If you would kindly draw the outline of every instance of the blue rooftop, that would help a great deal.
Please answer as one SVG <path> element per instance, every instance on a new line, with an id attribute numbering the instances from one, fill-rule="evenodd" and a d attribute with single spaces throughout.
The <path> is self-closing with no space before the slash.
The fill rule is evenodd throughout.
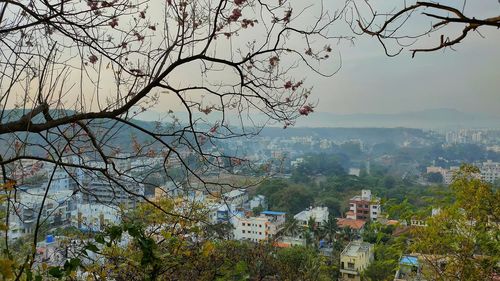
<path id="1" fill-rule="evenodd" d="M 271 211 L 265 211 L 261 212 L 261 214 L 268 215 L 283 215 L 287 214 L 285 212 Z"/>
<path id="2" fill-rule="evenodd" d="M 417 266 L 418 268 L 419 263 L 418 258 L 414 256 L 403 256 L 400 260 L 400 264 L 412 266 Z"/>

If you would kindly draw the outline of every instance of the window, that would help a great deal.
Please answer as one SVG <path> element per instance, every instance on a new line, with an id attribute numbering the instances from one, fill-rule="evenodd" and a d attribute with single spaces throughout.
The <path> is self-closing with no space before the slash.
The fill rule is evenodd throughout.
<path id="1" fill-rule="evenodd" d="M 365 205 L 365 208 L 369 208 L 369 206 L 367 205 Z"/>
<path id="2" fill-rule="evenodd" d="M 355 278 L 355 275 L 353 274 L 348 274 L 348 278 L 351 279 Z"/>
<path id="3" fill-rule="evenodd" d="M 242 233 L 245 233 L 245 230 L 242 230 Z"/>
<path id="4" fill-rule="evenodd" d="M 349 269 L 354 269 L 354 263 L 348 263 L 347 265 Z"/>
<path id="5" fill-rule="evenodd" d="M 371 207 L 373 208 L 371 209 L 377 209 L 377 206 L 375 205 Z"/>
<path id="6" fill-rule="evenodd" d="M 245 223 L 242 223 L 242 226 L 245 226 Z"/>
<path id="7" fill-rule="evenodd" d="M 259 232 L 259 235 L 262 235 L 262 232 Z"/>
<path id="8" fill-rule="evenodd" d="M 262 225 L 259 225 L 259 228 L 262 228 Z"/>

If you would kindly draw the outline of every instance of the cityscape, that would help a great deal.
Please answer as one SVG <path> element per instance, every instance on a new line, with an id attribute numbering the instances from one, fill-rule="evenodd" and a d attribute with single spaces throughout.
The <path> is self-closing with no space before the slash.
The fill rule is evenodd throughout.
<path id="1" fill-rule="evenodd" d="M 142 281 L 500 281 L 500 90 L 500 1 L 491 0 L 477 1 L 279 0 L 0 0 L 0 280 L 31 281 L 51 280 Z"/>

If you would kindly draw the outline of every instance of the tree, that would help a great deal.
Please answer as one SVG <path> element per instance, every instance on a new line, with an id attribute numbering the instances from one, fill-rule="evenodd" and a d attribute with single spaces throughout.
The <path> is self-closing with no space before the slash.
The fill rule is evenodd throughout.
<path id="1" fill-rule="evenodd" d="M 498 190 L 494 191 L 488 183 L 482 181 L 476 176 L 480 170 L 472 166 L 462 166 L 457 174 L 451 186 L 455 200 L 454 202 L 441 208 L 439 213 L 427 220 L 427 227 L 415 228 L 414 235 L 414 243 L 410 246 L 413 251 L 422 253 L 424 259 L 429 265 L 425 273 L 432 279 L 447 280 L 489 280 L 494 276 L 500 255 L 500 244 L 499 237 L 500 229 L 498 224 L 500 209 L 500 194 Z"/>
<path id="2" fill-rule="evenodd" d="M 465 0 L 452 3 L 444 1 L 437 1 L 433 2 L 425 1 L 418 1 L 415 3 L 410 3 L 404 2 L 403 7 L 395 7 L 389 13 L 378 11 L 373 5 L 366 1 L 349 0 L 351 8 L 358 17 L 352 17 L 351 27 L 359 34 L 367 34 L 376 37 L 384 49 L 388 56 L 395 56 L 401 53 L 403 49 L 416 44 L 417 40 L 423 37 L 431 36 L 438 32 L 442 31 L 436 43 L 431 45 L 417 46 L 411 49 L 413 58 L 417 53 L 424 52 L 432 52 L 447 48 L 451 48 L 460 43 L 469 36 L 472 32 L 476 32 L 480 34 L 480 30 L 500 28 L 500 15 L 490 17 L 479 14 L 470 14 L 471 10 L 469 3 Z M 422 25 L 422 29 L 410 34 L 410 28 L 404 29 L 408 26 L 411 18 L 420 16 L 430 21 L 430 25 Z M 388 41 L 395 42 L 398 49 L 392 52 L 387 45 Z"/>
<path id="3" fill-rule="evenodd" d="M 427 180 L 428 181 L 432 183 L 442 183 L 443 181 L 443 175 L 442 177 L 441 173 L 427 173 L 425 176 Z"/>
<path id="4" fill-rule="evenodd" d="M 286 127 L 292 125 L 297 117 L 312 114 L 314 105 L 307 100 L 312 92 L 297 66 L 308 68 L 318 75 L 330 76 L 337 70 L 320 68 L 324 61 L 332 57 L 329 41 L 345 38 L 332 35 L 328 27 L 343 14 L 309 7 L 301 9 L 284 0 L 271 3 L 253 0 L 162 1 L 82 0 L 27 1 L 0 1 L 0 36 L 1 40 L 0 79 L 1 88 L 0 135 L 2 139 L 1 173 L 4 183 L 14 182 L 13 191 L 7 191 L 7 211 L 15 208 L 14 196 L 26 178 L 25 171 L 47 170 L 49 175 L 41 204 L 36 213 L 32 252 L 17 269 L 16 280 L 33 265 L 40 227 L 45 221 L 43 214 L 55 175 L 64 171 L 73 183 L 74 196 L 84 195 L 98 201 L 104 199 L 88 188 L 91 182 L 105 183 L 114 194 L 151 204 L 170 217 L 179 215 L 168 211 L 135 188 L 144 184 L 148 175 L 160 172 L 175 185 L 176 190 L 190 191 L 200 189 L 213 194 L 217 186 L 220 192 L 236 186 L 231 183 L 212 180 L 200 175 L 221 172 L 231 173 L 234 166 L 252 166 L 250 162 L 216 149 L 208 149 L 224 139 L 256 134 L 260 129 L 252 126 L 274 121 Z M 159 104 L 172 106 L 163 110 L 169 114 L 153 123 L 142 122 L 134 119 Z M 130 164 L 134 159 L 158 159 L 152 164 L 148 162 Z M 263 123 L 252 119 L 257 113 L 267 118 Z M 9 256 L 8 238 L 5 234 L 5 253 Z M 311 22 L 297 21 L 302 17 L 315 20 Z"/>

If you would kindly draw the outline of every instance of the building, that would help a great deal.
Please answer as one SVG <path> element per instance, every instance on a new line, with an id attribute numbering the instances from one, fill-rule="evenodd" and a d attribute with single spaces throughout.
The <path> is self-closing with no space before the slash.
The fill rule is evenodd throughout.
<path id="1" fill-rule="evenodd" d="M 324 224 L 328 221 L 329 216 L 329 212 L 327 207 L 317 207 L 313 208 L 311 207 L 299 213 L 294 216 L 294 219 L 297 220 L 300 225 L 307 227 L 310 219 L 314 219 L 316 226 L 317 227 L 318 227 Z"/>
<path id="2" fill-rule="evenodd" d="M 500 163 L 498 162 L 492 162 L 491 160 L 487 160 L 487 162 L 483 162 L 480 167 L 481 177 L 482 180 L 490 183 L 494 183 L 497 179 L 500 179 Z"/>
<path id="3" fill-rule="evenodd" d="M 37 222 L 39 216 L 49 228 L 56 227 L 63 227 L 69 225 L 72 211 L 76 206 L 76 198 L 71 190 L 49 190 L 45 199 L 46 185 L 40 187 L 25 189 L 24 187 L 20 187 L 17 194 L 9 215 L 9 238 L 14 239 L 18 238 L 27 234 L 31 234 L 35 230 Z M 43 205 L 43 209 L 40 213 L 40 211 Z"/>
<path id="4" fill-rule="evenodd" d="M 236 218 L 233 232 L 235 240 L 249 240 L 255 242 L 257 242 L 269 239 L 275 237 L 278 232 L 284 227 L 285 219 L 285 212 L 264 211 L 257 217 L 248 217 Z"/>
<path id="5" fill-rule="evenodd" d="M 360 175 L 361 169 L 359 168 L 349 168 L 348 174 L 354 176 L 359 177 Z"/>
<path id="6" fill-rule="evenodd" d="M 120 210 L 116 207 L 100 204 L 79 204 L 76 209 L 72 211 L 71 218 L 71 225 L 83 231 L 87 231 L 94 232 L 102 231 L 106 226 L 119 224 L 121 220 Z"/>
<path id="7" fill-rule="evenodd" d="M 358 240 L 350 242 L 342 252 L 340 256 L 340 273 L 341 275 L 339 280 L 352 281 L 361 281 L 360 276 L 361 272 L 365 270 L 374 259 L 373 249 L 373 245 L 369 243 Z"/>
<path id="8" fill-rule="evenodd" d="M 395 275 L 394 281 L 424 281 L 422 274 L 422 265 L 417 256 L 409 255 L 403 255 L 399 261 L 399 268 Z"/>
<path id="9" fill-rule="evenodd" d="M 369 220 L 376 221 L 381 211 L 380 198 L 372 196 L 371 191 L 369 190 L 362 190 L 361 196 L 355 196 L 350 199 L 349 204 L 349 210 L 346 214 L 346 218 L 356 220 L 354 219 L 367 221 Z"/>
<path id="10" fill-rule="evenodd" d="M 267 209 L 268 205 L 266 201 L 266 199 L 264 195 L 257 195 L 251 199 L 248 203 L 248 207 L 251 211 L 252 210 L 259 207 L 263 208 L 264 210 Z"/>
<path id="11" fill-rule="evenodd" d="M 81 193 L 79 193 L 80 199 L 79 203 L 86 204 L 107 204 L 132 208 L 136 206 L 141 200 L 140 196 L 144 196 L 144 188 L 141 184 L 134 185 L 127 183 L 122 184 L 121 186 L 107 182 L 103 180 L 95 180 L 87 183 L 82 189 Z"/>
<path id="12" fill-rule="evenodd" d="M 362 231 L 366 223 L 366 221 L 364 220 L 353 219 L 341 218 L 337 218 L 337 224 L 339 228 L 350 228 L 356 232 L 359 233 Z"/>
<path id="13" fill-rule="evenodd" d="M 441 174 L 443 179 L 443 183 L 447 185 L 451 184 L 453 182 L 453 178 L 457 170 L 458 172 L 459 168 L 460 167 L 454 166 L 450 167 L 450 169 L 446 169 L 441 167 L 431 166 L 426 168 L 426 172 L 429 173 L 437 173 Z"/>
<path id="14" fill-rule="evenodd" d="M 246 190 L 236 189 L 229 192 L 222 194 L 222 201 L 226 204 L 230 205 L 234 205 L 237 207 L 242 207 L 244 203 L 248 201 L 248 193 Z"/>

